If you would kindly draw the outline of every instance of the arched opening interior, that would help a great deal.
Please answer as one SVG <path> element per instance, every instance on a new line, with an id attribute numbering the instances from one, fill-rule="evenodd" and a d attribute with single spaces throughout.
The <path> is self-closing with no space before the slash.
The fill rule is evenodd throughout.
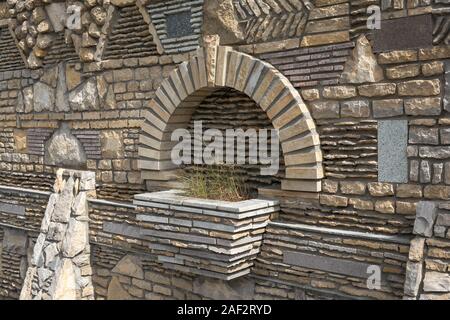
<path id="1" fill-rule="evenodd" d="M 273 151 L 271 147 L 270 132 L 274 127 L 264 111 L 250 98 L 245 94 L 231 88 L 221 88 L 212 92 L 207 96 L 199 104 L 192 115 L 187 128 L 193 137 L 195 123 L 201 123 L 203 134 L 212 128 L 220 131 L 225 138 L 227 130 L 236 130 L 240 129 L 244 132 L 254 132 L 258 133 L 265 129 L 269 132 L 267 142 L 267 155 L 273 159 L 277 156 L 278 168 L 275 173 L 265 174 L 261 172 L 261 167 L 266 167 L 267 165 L 260 162 L 256 163 L 251 163 L 250 158 L 250 139 L 246 137 L 245 148 L 245 164 L 238 164 L 238 156 L 240 152 L 236 138 L 233 148 L 234 162 L 225 164 L 225 166 L 231 166 L 234 174 L 238 175 L 244 184 L 248 196 L 256 198 L 259 188 L 270 188 L 281 189 L 281 181 L 284 177 L 284 166 L 281 147 L 278 142 L 278 149 Z M 182 165 L 182 172 L 188 174 L 200 170 L 206 171 L 205 176 L 212 176 L 216 173 L 221 174 L 222 166 L 195 165 L 192 158 L 192 164 Z M 224 143 L 223 153 L 225 159 L 226 151 L 226 147 Z M 192 151 L 194 148 L 194 142 L 192 142 Z M 206 147 L 206 143 L 203 143 L 203 147 Z"/>

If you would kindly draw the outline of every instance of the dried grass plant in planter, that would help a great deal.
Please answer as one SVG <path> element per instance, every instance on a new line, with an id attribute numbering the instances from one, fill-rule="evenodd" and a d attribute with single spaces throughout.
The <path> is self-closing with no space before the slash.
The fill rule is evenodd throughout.
<path id="1" fill-rule="evenodd" d="M 182 178 L 185 189 L 185 195 L 196 198 L 218 200 L 234 202 L 241 201 L 249 199 L 249 191 L 246 185 L 243 177 L 239 175 L 235 167 L 231 165 L 207 165 L 203 166 L 194 166 L 187 168 L 186 172 Z"/>

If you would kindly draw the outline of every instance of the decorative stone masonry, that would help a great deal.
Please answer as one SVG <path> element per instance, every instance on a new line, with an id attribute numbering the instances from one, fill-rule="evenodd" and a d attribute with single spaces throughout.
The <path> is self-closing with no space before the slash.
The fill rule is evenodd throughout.
<path id="1" fill-rule="evenodd" d="M 141 194 L 135 196 L 134 204 L 144 208 L 137 216 L 137 220 L 142 222 L 143 226 L 138 231 L 141 238 L 158 240 L 159 244 L 154 244 L 155 248 L 164 248 L 165 254 L 158 254 L 158 260 L 164 267 L 192 274 L 197 274 L 224 280 L 230 280 L 248 274 L 259 251 L 262 240 L 262 235 L 271 216 L 279 211 L 278 202 L 258 199 L 235 202 L 199 199 L 183 196 L 181 191 L 171 190 L 161 192 Z M 107 231 L 112 232 L 116 227 L 116 234 L 118 225 L 105 223 Z"/>
<path id="2" fill-rule="evenodd" d="M 416 237 L 411 241 L 404 288 L 404 299 L 437 300 L 450 300 L 450 271 L 448 262 L 450 258 L 450 204 L 447 202 L 440 202 L 420 202 L 417 207 L 417 213 L 413 231 Z"/>
<path id="3" fill-rule="evenodd" d="M 21 300 L 71 300 L 80 299 L 87 300 L 94 299 L 94 290 L 91 279 L 92 271 L 90 263 L 90 258 L 88 205 L 87 196 L 95 194 L 95 174 L 91 172 L 73 171 L 61 169 L 57 173 L 57 177 L 54 187 L 54 192 L 50 197 L 41 226 L 40 232 L 33 250 L 31 265 L 28 269 L 20 297 Z"/>
<path id="4" fill-rule="evenodd" d="M 227 47 L 218 45 L 220 40 L 218 36 L 209 36 L 204 38 L 204 47 L 199 48 L 191 59 L 180 64 L 161 84 L 145 115 L 146 120 L 142 125 L 142 133 L 140 137 L 139 159 L 139 167 L 142 171 L 142 178 L 146 180 L 170 180 L 169 173 L 176 168 L 170 158 L 171 143 L 170 138 L 174 126 L 179 127 L 183 125 L 180 114 L 186 126 L 197 105 L 212 91 L 222 87 L 232 88 L 249 96 L 265 111 L 275 129 L 279 129 L 279 133 L 286 169 L 286 178 L 282 182 L 282 190 L 317 192 L 321 189 L 320 180 L 323 176 L 322 159 L 319 137 L 309 111 L 298 92 L 286 78 L 270 64 Z"/>

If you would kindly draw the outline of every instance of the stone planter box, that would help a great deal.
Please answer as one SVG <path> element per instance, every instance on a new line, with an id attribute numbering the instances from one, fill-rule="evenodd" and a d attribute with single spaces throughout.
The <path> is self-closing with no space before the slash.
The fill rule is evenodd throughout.
<path id="1" fill-rule="evenodd" d="M 255 199 L 237 202 L 230 202 L 199 199 L 183 196 L 182 191 L 175 190 L 141 194 L 135 196 L 134 204 L 138 206 L 139 213 L 135 216 L 140 225 L 140 237 L 159 244 L 149 245 L 157 253 L 158 259 L 165 267 L 183 272 L 192 273 L 225 280 L 230 280 L 248 274 L 255 258 L 259 252 L 262 241 L 262 237 L 270 217 L 279 211 L 279 206 L 277 201 Z"/>

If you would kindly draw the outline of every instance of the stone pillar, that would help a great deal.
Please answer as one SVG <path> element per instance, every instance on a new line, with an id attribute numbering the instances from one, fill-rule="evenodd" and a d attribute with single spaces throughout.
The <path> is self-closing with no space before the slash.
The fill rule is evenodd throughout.
<path id="1" fill-rule="evenodd" d="M 94 299 L 94 291 L 91 278 L 92 274 L 90 259 L 89 230 L 88 204 L 87 199 L 90 195 L 95 197 L 95 172 L 89 172 L 59 169 L 54 186 L 54 192 L 50 197 L 42 223 L 40 232 L 33 250 L 31 265 L 28 269 L 20 297 L 21 300 L 85 300 Z"/>

